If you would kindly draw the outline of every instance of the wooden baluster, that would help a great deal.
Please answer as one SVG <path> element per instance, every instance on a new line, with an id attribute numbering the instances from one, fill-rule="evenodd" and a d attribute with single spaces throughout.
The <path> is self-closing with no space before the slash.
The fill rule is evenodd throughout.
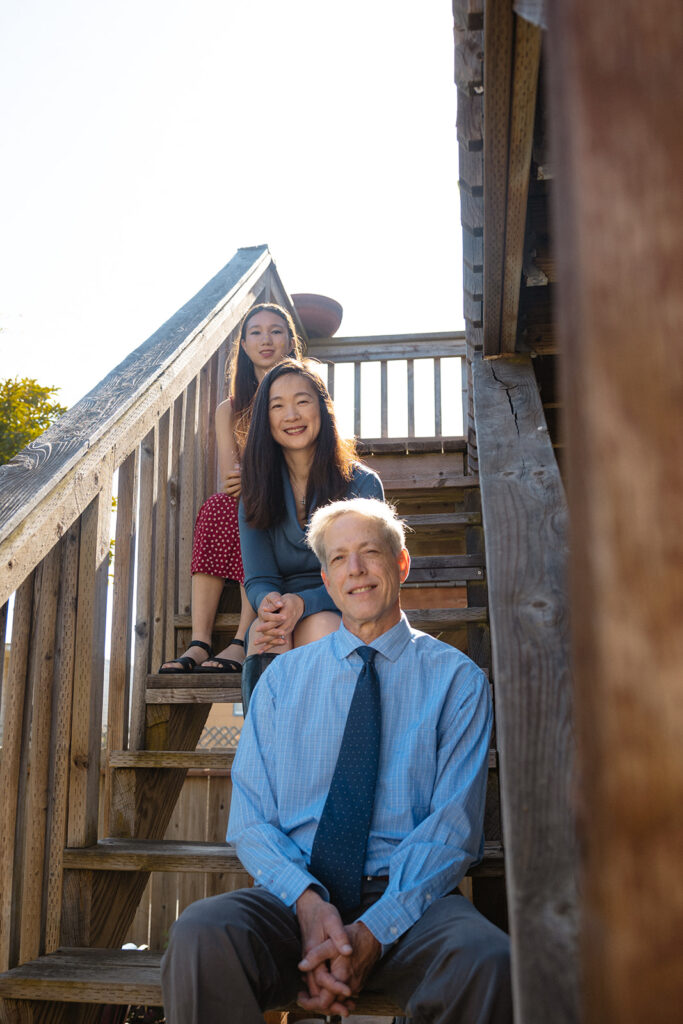
<path id="1" fill-rule="evenodd" d="M 327 387 L 330 396 L 333 401 L 334 399 L 335 377 L 335 364 L 332 362 L 328 362 L 327 365 L 328 370 Z"/>
<path id="2" fill-rule="evenodd" d="M 193 468 L 194 441 L 196 426 L 196 379 L 190 382 L 186 391 L 183 412 L 182 440 L 180 455 L 180 512 L 178 553 L 179 587 L 179 612 L 186 614 L 191 611 L 191 577 L 190 573 L 192 537 L 195 513 L 194 477 Z"/>
<path id="3" fill-rule="evenodd" d="M 166 638 L 164 659 L 170 659 L 177 655 L 174 616 L 178 609 L 178 574 L 182 571 L 182 566 L 177 569 L 178 536 L 179 530 L 179 460 L 180 456 L 183 398 L 182 394 L 176 399 L 172 411 L 172 420 L 169 433 L 171 442 L 169 470 L 169 493 L 167 506 L 168 514 L 168 545 L 167 549 L 168 565 L 166 584 L 166 600 L 168 612 L 166 620 Z M 186 570 L 189 576 L 189 565 Z"/>
<path id="4" fill-rule="evenodd" d="M 354 362 L 354 434 L 357 438 L 361 436 L 361 366 L 360 362 Z"/>
<path id="5" fill-rule="evenodd" d="M 415 435 L 414 396 L 414 359 L 407 359 L 407 394 L 408 416 L 408 437 L 413 438 Z"/>
<path id="6" fill-rule="evenodd" d="M 66 840 L 70 765 L 71 717 L 74 671 L 76 655 L 76 619 L 80 533 L 80 518 L 69 529 L 62 540 L 60 581 L 61 587 L 56 639 L 56 658 L 54 682 L 52 741 L 50 755 L 50 799 L 48 808 L 46 893 L 45 953 L 53 952 L 60 944 L 62 893 L 62 858 Z"/>
<path id="7" fill-rule="evenodd" d="M 46 556 L 36 573 L 36 592 L 34 598 L 34 627 L 32 633 L 33 658 L 31 668 L 29 700 L 26 707 L 31 709 L 30 748 L 29 760 L 30 770 L 26 788 L 26 811 L 20 911 L 20 933 L 19 958 L 22 963 L 41 954 L 42 892 L 46 838 L 52 699 L 54 688 L 54 660 L 61 560 L 61 547 L 58 543 Z"/>
<path id="8" fill-rule="evenodd" d="M 439 357 L 433 359 L 434 373 L 434 417 L 435 425 L 434 429 L 436 437 L 442 437 L 442 409 L 441 386 L 441 361 Z"/>
<path id="9" fill-rule="evenodd" d="M 388 370 L 387 372 L 388 361 L 384 359 L 380 362 L 381 384 L 381 437 L 388 437 Z"/>
<path id="10" fill-rule="evenodd" d="M 76 657 L 74 674 L 71 749 L 71 770 L 69 784 L 69 814 L 66 843 L 71 846 L 87 846 L 96 842 L 98 835 L 98 820 L 105 632 L 111 511 L 112 473 L 108 472 L 100 492 L 90 503 L 82 515 L 78 583 L 78 604 L 76 624 Z"/>
<path id="11" fill-rule="evenodd" d="M 135 750 L 142 749 L 144 745 L 146 676 L 149 671 L 151 599 L 151 576 L 153 548 L 153 509 L 155 465 L 155 432 L 153 428 L 147 435 L 140 446 L 139 465 L 139 518 L 138 525 L 135 636 L 129 748 Z"/>
<path id="12" fill-rule="evenodd" d="M 156 463 L 156 498 L 154 516 L 154 563 L 152 589 L 152 603 L 151 670 L 156 671 L 164 657 L 166 616 L 172 616 L 172 609 L 167 606 L 166 600 L 168 563 L 167 552 L 169 539 L 168 534 L 168 488 L 169 466 L 170 413 L 168 409 L 159 420 L 155 447 Z"/>
<path id="13" fill-rule="evenodd" d="M 114 573 L 107 725 L 107 753 L 125 748 L 128 736 L 128 714 L 130 695 L 132 616 L 134 577 L 138 475 L 138 449 L 136 448 L 119 468 L 114 560 Z"/>
<path id="14" fill-rule="evenodd" d="M 0 764 L 0 792 L 4 795 L 0 801 L 0 970 L 6 970 L 15 964 L 17 943 L 13 924 L 13 898 L 17 880 L 15 876 L 15 841 L 18 813 L 18 799 L 21 770 L 22 738 L 24 731 L 24 709 L 29 665 L 30 627 L 33 604 L 34 574 L 31 573 L 16 592 L 14 609 L 11 650 L 7 684 L 3 697 L 3 746 Z"/>

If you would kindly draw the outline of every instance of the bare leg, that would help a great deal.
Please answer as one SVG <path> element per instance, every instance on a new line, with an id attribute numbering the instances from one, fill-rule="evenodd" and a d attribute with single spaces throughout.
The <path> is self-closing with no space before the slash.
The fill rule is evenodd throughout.
<path id="1" fill-rule="evenodd" d="M 240 618 L 235 636 L 235 640 L 244 640 L 247 630 L 251 624 L 256 618 L 256 614 L 248 600 L 243 586 L 240 584 L 241 607 Z M 217 654 L 217 657 L 228 659 L 243 663 L 245 656 L 245 651 L 242 645 L 231 642 L 226 648 Z M 205 668 L 211 668 L 214 659 L 208 659 Z"/>
<path id="2" fill-rule="evenodd" d="M 224 578 L 200 573 L 195 573 L 192 578 L 192 639 L 200 640 L 211 645 L 212 633 L 218 607 L 224 584 Z M 199 666 L 207 659 L 207 654 L 202 648 L 190 646 L 184 653 L 193 658 Z M 183 668 L 176 661 L 172 660 L 163 664 L 162 669 L 177 667 L 180 672 Z"/>
<path id="3" fill-rule="evenodd" d="M 337 630 L 339 626 L 341 616 L 338 612 L 322 611 L 307 617 L 299 622 L 293 632 L 293 647 L 300 647 L 319 639 Z"/>

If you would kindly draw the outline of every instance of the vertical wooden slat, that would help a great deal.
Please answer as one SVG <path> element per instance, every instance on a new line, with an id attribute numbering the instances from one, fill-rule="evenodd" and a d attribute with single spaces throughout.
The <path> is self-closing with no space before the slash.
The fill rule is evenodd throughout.
<path id="1" fill-rule="evenodd" d="M 24 720 L 34 583 L 34 574 L 30 574 L 16 592 L 15 599 L 10 659 L 7 683 L 3 693 L 3 746 L 0 764 L 0 861 L 0 970 L 7 970 L 12 965 L 12 906 L 15 881 L 15 846 L 17 811 L 17 798 L 20 774 L 22 735 L 24 731 Z"/>
<path id="2" fill-rule="evenodd" d="M 388 437 L 388 364 L 387 360 L 381 360 L 380 366 L 381 384 L 381 437 Z"/>
<path id="3" fill-rule="evenodd" d="M 31 674 L 31 742 L 29 760 L 30 771 L 26 791 L 26 834 L 22 872 L 22 889 L 19 956 L 21 962 L 34 958 L 41 953 L 44 858 L 45 854 L 52 705 L 55 641 L 61 561 L 61 547 L 58 543 L 45 557 L 39 569 L 40 587 L 34 603 L 36 610 L 36 621 L 33 633 L 34 655 Z"/>
<path id="4" fill-rule="evenodd" d="M 209 366 L 205 365 L 198 376 L 197 399 L 197 429 L 195 439 L 195 456 L 194 460 L 195 474 L 195 502 L 197 509 L 208 497 L 207 488 L 207 477 L 211 475 L 207 470 L 208 439 L 210 430 L 209 409 L 210 404 L 209 379 Z"/>
<path id="5" fill-rule="evenodd" d="M 207 389 L 208 403 L 207 429 L 206 442 L 204 456 L 206 468 L 205 491 L 204 500 L 217 489 L 217 457 L 215 423 L 215 412 L 217 404 L 217 379 L 218 353 L 215 353 L 208 365 L 208 385 Z"/>
<path id="6" fill-rule="evenodd" d="M 683 78 L 683 5 L 677 0 L 623 0 L 618 4 L 592 4 L 582 0 L 548 3 L 551 140 L 557 163 L 554 202 L 559 299 L 557 311 L 571 525 L 571 617 L 579 759 L 578 785 L 582 857 L 582 1020 L 587 1024 L 668 1024 L 681 1019 L 683 992 L 681 945 L 683 930 L 683 572 L 683 231 Z M 635 881 L 644 866 L 646 885 Z"/>
<path id="7" fill-rule="evenodd" d="M 57 632 L 50 775 L 49 785 L 48 834 L 46 862 L 45 915 L 45 952 L 49 953 L 59 946 L 62 891 L 62 855 L 66 842 L 69 781 L 73 681 L 76 652 L 76 620 L 80 527 L 80 519 L 67 531 L 62 542 L 61 587 Z"/>
<path id="8" fill-rule="evenodd" d="M 502 352 L 514 352 L 516 346 L 526 220 L 535 112 L 541 49 L 542 29 L 516 16 L 510 123 L 510 142 L 505 215 L 505 230 L 503 268 L 504 277 L 501 314 L 500 343 Z"/>
<path id="9" fill-rule="evenodd" d="M 503 260 L 504 256 L 509 138 L 509 123 L 514 27 L 513 4 L 508 0 L 487 0 L 484 30 L 484 122 L 485 126 L 484 137 L 484 295 L 483 306 L 484 352 L 487 356 L 497 354 L 499 350 L 502 307 Z"/>
<path id="10" fill-rule="evenodd" d="M 165 643 L 165 622 L 167 614 L 172 616 L 172 609 L 168 607 L 166 601 L 168 561 L 167 548 L 169 540 L 168 531 L 168 488 L 169 466 L 169 427 L 170 413 L 168 409 L 159 420 L 156 437 L 155 451 L 156 473 L 156 489 L 154 539 L 154 565 L 152 587 L 152 613 L 151 662 L 154 670 L 163 662 Z"/>
<path id="11" fill-rule="evenodd" d="M 134 586 L 135 545 L 137 526 L 138 470 L 138 449 L 136 448 L 119 467 L 115 544 L 113 598 L 108 703 L 107 736 L 107 751 L 123 749 L 127 741 L 130 694 L 131 651 L 132 629 L 132 609 Z"/>
<path id="12" fill-rule="evenodd" d="M 169 432 L 170 438 L 170 453 L 168 495 L 168 535 L 167 554 L 168 562 L 166 598 L 167 607 L 164 661 L 176 655 L 174 616 L 178 609 L 178 574 L 179 492 L 178 488 L 183 398 L 179 396 L 173 406 Z"/>
<path id="13" fill-rule="evenodd" d="M 191 611 L 191 578 L 189 570 L 191 560 L 192 534 L 195 516 L 194 473 L 193 459 L 196 424 L 196 379 L 189 384 L 184 396 L 182 438 L 180 458 L 180 511 L 178 557 L 178 575 L 179 611 L 186 614 Z"/>
<path id="14" fill-rule="evenodd" d="M 108 470 L 101 490 L 82 515 L 78 584 L 78 604 L 76 628 L 76 645 L 77 655 L 74 671 L 73 706 L 71 745 L 71 767 L 69 793 L 69 815 L 67 837 L 69 845 L 78 847 L 92 844 L 97 840 L 99 798 L 105 627 L 111 511 L 112 473 Z"/>
<path id="15" fill-rule="evenodd" d="M 335 384 L 335 363 L 329 362 L 325 365 L 327 365 L 328 370 L 327 387 L 329 394 L 332 400 L 334 400 Z"/>
<path id="16" fill-rule="evenodd" d="M 439 357 L 433 359 L 434 372 L 434 394 L 435 436 L 439 438 L 442 434 L 442 411 L 441 388 L 441 361 Z"/>
<path id="17" fill-rule="evenodd" d="M 139 467 L 140 480 L 139 487 L 139 515 L 137 554 L 137 571 L 136 586 L 137 590 L 132 690 L 131 695 L 130 749 L 141 749 L 144 745 L 146 678 L 149 671 L 151 600 L 153 557 L 153 511 L 155 480 L 155 431 L 151 430 L 140 446 Z"/>
<path id="18" fill-rule="evenodd" d="M 460 358 L 461 382 L 462 416 L 462 433 L 467 439 L 468 433 L 468 421 L 470 418 L 471 394 L 471 370 L 468 366 L 467 358 Z M 472 468 L 468 466 L 468 472 Z"/>
<path id="19" fill-rule="evenodd" d="M 361 366 L 360 362 L 354 362 L 354 434 L 357 438 L 361 436 Z"/>
<path id="20" fill-rule="evenodd" d="M 414 386 L 414 359 L 407 359 L 407 396 L 408 428 L 408 436 L 412 438 L 415 434 Z"/>

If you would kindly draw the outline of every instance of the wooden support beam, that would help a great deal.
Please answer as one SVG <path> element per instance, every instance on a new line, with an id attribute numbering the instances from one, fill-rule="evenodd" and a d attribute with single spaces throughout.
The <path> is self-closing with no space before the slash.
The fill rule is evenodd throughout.
<path id="1" fill-rule="evenodd" d="M 570 810 L 573 756 L 565 575 L 566 541 L 566 508 L 559 473 L 547 432 L 535 377 L 528 356 L 492 362 L 477 358 L 473 366 L 474 396 L 483 520 L 485 529 L 488 588 L 496 703 L 496 731 L 501 770 L 501 792 L 510 932 L 512 941 L 515 1019 L 526 1024 L 574 1024 L 578 1019 L 578 984 L 576 954 L 577 905 L 574 824 Z"/>
<path id="2" fill-rule="evenodd" d="M 557 161 L 554 210 L 559 292 L 558 325 L 562 354 L 569 503 L 572 522 L 571 584 L 574 672 L 576 681 L 581 814 L 583 1020 L 588 1024 L 663 1024 L 680 1018 L 683 996 L 681 937 L 683 933 L 683 571 L 683 171 L 682 4 L 677 0 L 623 0 L 618 4 L 595 4 L 587 0 L 550 0 L 549 7 L 550 122 Z M 646 553 L 647 568 L 637 565 Z"/>

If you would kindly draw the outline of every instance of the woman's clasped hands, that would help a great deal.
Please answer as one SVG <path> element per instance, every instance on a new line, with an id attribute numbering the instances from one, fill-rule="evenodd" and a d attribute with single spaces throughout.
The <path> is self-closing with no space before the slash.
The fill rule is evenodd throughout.
<path id="1" fill-rule="evenodd" d="M 256 653 L 280 653 L 292 649 L 292 635 L 297 624 L 301 618 L 305 608 L 303 599 L 299 595 L 291 593 L 281 594 L 277 592 L 270 592 L 262 600 L 259 606 L 256 623 L 250 628 Z"/>

